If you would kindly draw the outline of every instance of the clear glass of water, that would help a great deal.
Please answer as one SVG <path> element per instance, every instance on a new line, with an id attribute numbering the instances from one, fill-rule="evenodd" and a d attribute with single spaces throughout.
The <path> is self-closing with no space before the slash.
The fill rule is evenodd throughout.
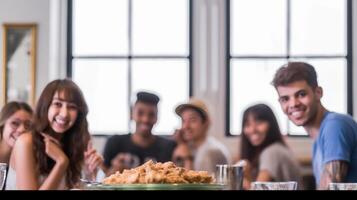
<path id="1" fill-rule="evenodd" d="M 251 185 L 251 190 L 297 190 L 297 182 L 291 181 L 287 182 L 252 182 Z"/>
<path id="2" fill-rule="evenodd" d="M 329 190 L 357 190 L 357 183 L 329 183 Z"/>
<path id="3" fill-rule="evenodd" d="M 3 188 L 5 183 L 6 175 L 7 167 L 7 163 L 0 163 L 0 190 L 1 190 L 5 189 Z"/>

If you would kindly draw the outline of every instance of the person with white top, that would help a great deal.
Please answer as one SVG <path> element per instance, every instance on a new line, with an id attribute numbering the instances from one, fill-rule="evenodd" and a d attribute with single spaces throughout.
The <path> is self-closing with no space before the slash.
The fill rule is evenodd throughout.
<path id="1" fill-rule="evenodd" d="M 181 129 L 177 130 L 175 134 L 178 144 L 178 148 L 181 145 L 187 145 L 190 149 L 193 156 L 193 170 L 202 170 L 214 173 L 216 169 L 216 165 L 221 164 L 231 164 L 231 158 L 229 152 L 223 144 L 213 137 L 208 135 L 208 131 L 210 124 L 210 117 L 209 112 L 207 107 L 203 101 L 195 98 L 191 98 L 189 102 L 179 105 L 174 111 L 181 117 L 182 121 L 182 125 Z M 190 163 L 190 158 L 192 159 L 190 155 L 183 159 Z"/>
<path id="2" fill-rule="evenodd" d="M 67 78 L 62 80 L 54 80 L 46 86 L 39 98 L 34 115 L 34 126 L 31 134 L 23 134 L 17 139 L 10 158 L 8 175 L 6 183 L 6 190 L 12 190 L 16 189 L 23 190 L 48 190 L 77 188 L 80 182 L 83 167 L 86 163 L 88 169 L 93 173 L 97 173 L 97 169 L 103 162 L 103 158 L 94 150 L 88 146 L 90 139 L 88 128 L 87 118 L 88 108 L 80 88 L 72 81 Z"/>

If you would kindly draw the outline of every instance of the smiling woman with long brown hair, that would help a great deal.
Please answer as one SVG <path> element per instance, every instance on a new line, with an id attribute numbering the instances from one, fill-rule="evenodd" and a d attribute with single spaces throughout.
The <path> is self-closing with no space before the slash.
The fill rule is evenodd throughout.
<path id="1" fill-rule="evenodd" d="M 10 161 L 9 173 L 7 180 L 6 189 L 66 189 L 75 187 L 80 180 L 82 167 L 84 163 L 84 152 L 86 152 L 88 143 L 90 138 L 86 116 L 88 112 L 88 108 L 80 88 L 71 80 L 65 79 L 63 80 L 55 80 L 48 84 L 43 91 L 38 101 L 34 118 L 34 131 L 30 134 L 25 134 L 20 136 L 14 148 Z"/>
<path id="2" fill-rule="evenodd" d="M 274 181 L 278 182 L 291 181 L 295 181 L 299 182 L 299 188 L 303 188 L 301 186 L 300 172 L 299 165 L 293 154 L 284 141 L 276 118 L 271 108 L 264 104 L 257 104 L 246 109 L 243 115 L 241 141 L 241 154 L 240 158 L 245 161 L 246 165 L 244 169 L 244 178 L 243 187 L 249 190 L 251 181 Z"/>

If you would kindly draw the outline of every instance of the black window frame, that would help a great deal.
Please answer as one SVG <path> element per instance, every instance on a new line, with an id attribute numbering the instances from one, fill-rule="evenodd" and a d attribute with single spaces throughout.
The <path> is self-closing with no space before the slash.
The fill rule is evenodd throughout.
<path id="1" fill-rule="evenodd" d="M 193 93 L 193 61 L 192 51 L 193 45 L 192 41 L 193 35 L 193 0 L 188 0 L 188 18 L 188 56 L 162 55 L 148 55 L 132 56 L 132 19 L 133 15 L 132 8 L 132 0 L 128 0 L 128 51 L 128 55 L 124 56 L 117 56 L 113 55 L 103 56 L 91 56 L 93 55 L 75 56 L 73 54 L 73 8 L 74 0 L 67 0 L 67 45 L 66 68 L 66 75 L 68 78 L 72 78 L 72 61 L 75 59 L 122 59 L 128 61 L 128 92 L 127 96 L 129 109 L 131 106 L 131 100 L 130 98 L 132 94 L 132 72 L 131 74 L 132 67 L 132 63 L 133 59 L 187 59 L 188 63 L 188 67 L 189 91 L 188 97 L 192 97 Z M 119 132 L 117 133 L 96 133 L 90 135 L 100 137 L 107 137 L 118 134 L 126 134 Z M 159 136 L 167 137 L 173 135 L 168 133 L 164 133 Z M 128 121 L 128 127 L 130 127 L 130 118 Z"/>
<path id="2" fill-rule="evenodd" d="M 231 47 L 231 0 L 226 0 L 226 60 L 226 110 L 225 108 L 226 114 L 225 135 L 228 137 L 238 137 L 242 135 L 231 134 L 230 129 L 230 110 L 231 96 L 230 92 L 231 60 L 234 59 L 283 59 L 287 60 L 292 59 L 299 59 L 322 58 L 329 59 L 338 58 L 342 58 L 346 59 L 347 65 L 347 104 L 347 113 L 353 117 L 353 13 L 352 0 L 346 0 L 346 22 L 347 20 L 346 29 L 346 43 L 347 52 L 345 56 L 338 55 L 334 56 L 319 55 L 309 56 L 300 55 L 298 56 L 290 56 L 290 40 L 291 32 L 290 27 L 291 17 L 290 13 L 291 9 L 291 0 L 287 0 L 287 26 L 286 30 L 287 38 L 287 56 L 257 56 L 253 55 L 247 56 L 232 56 Z M 287 135 L 288 137 L 307 138 L 309 135 L 293 135 L 288 133 Z"/>

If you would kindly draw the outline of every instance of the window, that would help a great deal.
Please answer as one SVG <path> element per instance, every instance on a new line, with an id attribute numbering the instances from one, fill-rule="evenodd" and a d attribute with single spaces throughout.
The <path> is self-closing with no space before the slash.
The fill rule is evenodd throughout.
<path id="1" fill-rule="evenodd" d="M 240 135 L 241 123 L 243 111 L 249 106 L 258 103 L 266 103 L 273 109 L 283 133 L 290 135 L 307 135 L 303 128 L 298 127 L 291 123 L 283 113 L 278 102 L 278 97 L 274 87 L 270 84 L 277 69 L 288 61 L 305 61 L 313 65 L 317 71 L 319 84 L 324 88 L 323 104 L 332 111 L 352 114 L 352 108 L 351 57 L 351 9 L 351 0 L 229 0 L 229 29 L 227 33 L 229 40 L 228 46 L 229 50 L 227 86 L 228 90 L 227 109 L 227 135 Z"/>
<path id="2" fill-rule="evenodd" d="M 87 101 L 89 108 L 88 118 L 90 131 L 95 134 L 123 134 L 133 131 L 130 119 L 130 108 L 138 91 L 147 91 L 155 93 L 160 97 L 158 122 L 154 129 L 154 134 L 171 134 L 179 124 L 179 119 L 174 112 L 174 108 L 180 103 L 188 99 L 190 92 L 191 73 L 190 23 L 190 0 L 71 0 L 69 4 L 68 43 L 69 47 L 68 58 L 68 74 L 81 88 Z"/>

